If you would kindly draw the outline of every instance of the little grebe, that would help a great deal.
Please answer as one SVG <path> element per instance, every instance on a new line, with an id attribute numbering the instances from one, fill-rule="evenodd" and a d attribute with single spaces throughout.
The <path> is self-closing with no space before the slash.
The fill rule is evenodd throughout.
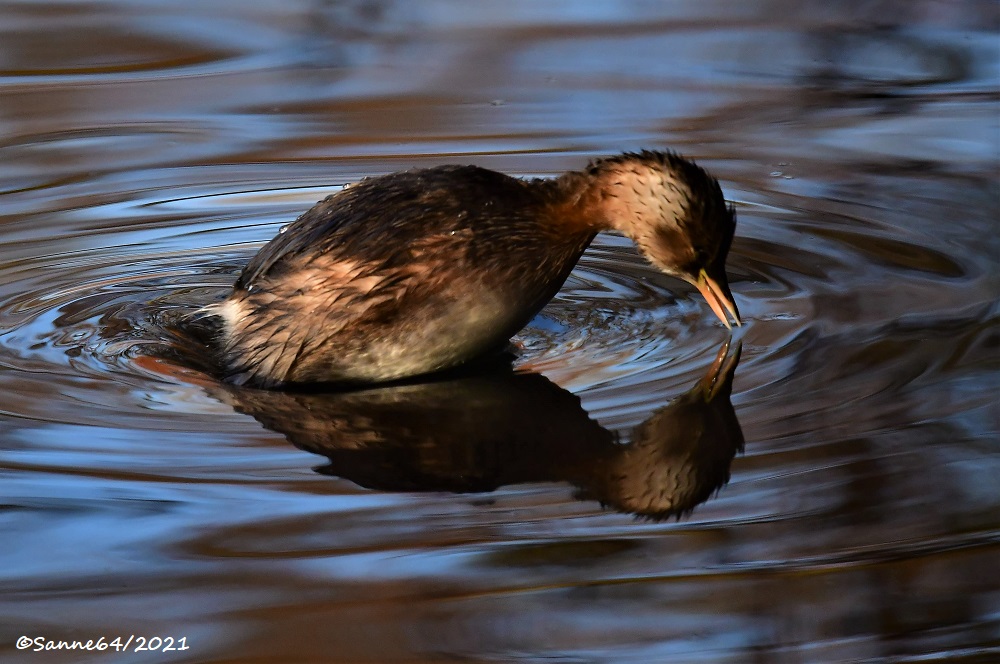
<path id="1" fill-rule="evenodd" d="M 229 297 L 204 312 L 219 319 L 221 356 L 227 381 L 260 387 L 313 382 L 384 382 L 447 369 L 501 348 L 555 295 L 597 232 L 614 229 L 631 238 L 646 257 L 663 272 L 695 285 L 725 325 L 741 322 L 725 275 L 725 263 L 735 228 L 735 211 L 726 205 L 719 183 L 698 166 L 673 153 L 644 151 L 595 161 L 582 171 L 566 173 L 555 179 L 522 180 L 474 166 L 445 166 L 412 170 L 366 179 L 320 201 L 263 247 L 243 270 Z"/>

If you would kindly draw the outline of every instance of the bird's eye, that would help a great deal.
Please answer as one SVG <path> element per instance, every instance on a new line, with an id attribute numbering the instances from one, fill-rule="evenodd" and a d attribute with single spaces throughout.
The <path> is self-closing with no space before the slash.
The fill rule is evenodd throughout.
<path id="1" fill-rule="evenodd" d="M 703 265 L 707 264 L 708 260 L 708 252 L 703 249 L 699 249 L 695 251 L 695 262 L 699 265 Z"/>

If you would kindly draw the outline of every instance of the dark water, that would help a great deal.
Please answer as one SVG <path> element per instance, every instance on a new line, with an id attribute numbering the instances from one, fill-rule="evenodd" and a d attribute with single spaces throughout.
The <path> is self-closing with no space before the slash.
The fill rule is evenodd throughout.
<path id="1" fill-rule="evenodd" d="M 0 655 L 9 662 L 318 662 L 478 661 L 641 662 L 1000 662 L 1000 448 L 998 294 L 1000 18 L 994 2 L 513 2 L 478 4 L 441 2 L 8 3 L 0 7 Z M 518 338 L 516 369 L 354 394 L 279 394 L 228 390 L 189 363 L 164 356 L 169 321 L 224 293 L 248 255 L 315 200 L 362 176 L 437 163 L 474 163 L 521 175 L 548 176 L 620 150 L 664 145 L 692 155 L 719 177 L 741 220 L 729 262 L 730 280 L 746 324 L 733 343 L 695 292 L 648 267 L 621 237 L 599 237 L 557 299 Z M 14 647 L 19 635 L 52 639 L 186 637 L 187 651 L 38 653 Z"/>

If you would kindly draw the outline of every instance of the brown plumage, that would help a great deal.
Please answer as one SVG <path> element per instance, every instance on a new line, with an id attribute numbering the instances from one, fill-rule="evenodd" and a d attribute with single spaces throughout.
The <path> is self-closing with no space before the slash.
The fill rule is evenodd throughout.
<path id="1" fill-rule="evenodd" d="M 695 284 L 728 327 L 727 312 L 740 323 L 723 268 L 736 223 L 716 181 L 695 164 L 669 152 L 643 152 L 609 158 L 551 180 L 521 180 L 474 166 L 446 166 L 408 171 L 367 179 L 319 202 L 260 250 L 241 273 L 229 298 L 205 311 L 221 319 L 219 343 L 225 376 L 230 382 L 265 387 L 308 382 L 383 382 L 450 368 L 500 348 L 554 296 L 598 231 L 617 230 L 632 238 L 647 257 L 663 271 Z"/>

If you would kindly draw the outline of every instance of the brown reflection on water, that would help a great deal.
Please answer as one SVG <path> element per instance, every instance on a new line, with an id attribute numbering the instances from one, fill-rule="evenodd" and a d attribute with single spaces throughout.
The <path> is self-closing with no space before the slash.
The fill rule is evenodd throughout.
<path id="1" fill-rule="evenodd" d="M 338 394 L 289 393 L 234 389 L 226 397 L 236 408 L 286 436 L 295 446 L 328 457 L 330 464 L 317 469 L 321 473 L 342 477 L 368 488 L 393 491 L 482 492 L 513 484 L 566 481 L 572 483 L 584 497 L 625 512 L 656 518 L 684 515 L 727 482 L 732 457 L 743 448 L 743 436 L 731 404 L 732 379 L 739 359 L 739 346 L 731 352 L 727 341 L 705 375 L 692 390 L 657 411 L 634 430 L 627 444 L 619 444 L 614 434 L 590 419 L 577 397 L 550 382 L 544 376 L 501 369 L 473 376 Z"/>

